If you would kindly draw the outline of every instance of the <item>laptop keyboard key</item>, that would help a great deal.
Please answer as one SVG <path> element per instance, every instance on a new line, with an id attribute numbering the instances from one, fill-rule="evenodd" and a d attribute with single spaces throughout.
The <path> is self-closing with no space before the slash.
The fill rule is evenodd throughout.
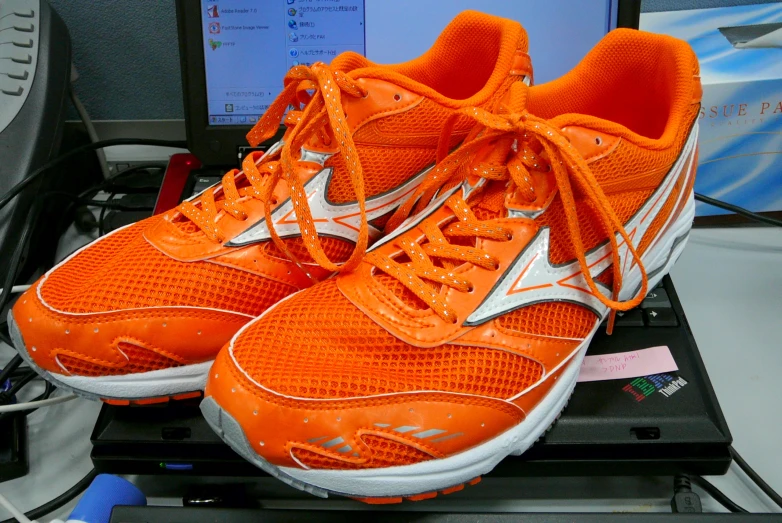
<path id="1" fill-rule="evenodd" d="M 678 326 L 678 320 L 674 311 L 670 308 L 646 308 L 644 311 L 646 318 L 647 325 L 650 327 L 673 327 Z"/>
<path id="2" fill-rule="evenodd" d="M 641 304 L 641 308 L 645 309 L 650 308 L 671 308 L 671 304 L 666 291 L 662 288 L 651 290 Z"/>
<path id="3" fill-rule="evenodd" d="M 631 310 L 617 313 L 615 324 L 616 327 L 644 327 L 644 320 L 642 312 L 640 309 L 633 309 Z"/>

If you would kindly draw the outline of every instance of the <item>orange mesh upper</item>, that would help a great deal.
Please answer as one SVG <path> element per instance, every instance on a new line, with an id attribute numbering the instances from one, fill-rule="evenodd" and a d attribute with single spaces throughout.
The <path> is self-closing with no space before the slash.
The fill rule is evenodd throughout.
<path id="1" fill-rule="evenodd" d="M 293 447 L 291 452 L 302 464 L 314 469 L 346 469 L 379 468 L 412 464 L 432 459 L 431 455 L 408 445 L 379 436 L 365 433 L 361 438 L 370 451 L 368 462 L 360 464 L 351 463 L 317 453 L 307 449 Z"/>
<path id="2" fill-rule="evenodd" d="M 585 338 L 594 327 L 597 317 L 593 312 L 577 304 L 566 302 L 548 302 L 531 305 L 511 312 L 498 317 L 497 322 L 499 328 L 518 333 L 567 338 Z"/>
<path id="3" fill-rule="evenodd" d="M 573 70 L 555 81 L 532 87 L 528 103 L 530 113 L 548 119 L 565 114 L 579 114 L 604 120 L 603 125 L 618 131 L 623 127 L 644 138 L 644 145 L 659 148 L 662 144 L 655 141 L 660 140 L 670 146 L 693 104 L 696 81 L 699 71 L 698 60 L 690 46 L 686 42 L 672 37 L 624 29 L 613 30 L 597 44 Z"/>
<path id="4" fill-rule="evenodd" d="M 501 398 L 511 397 L 539 379 L 542 373 L 541 364 L 506 351 L 447 344 L 430 348 L 417 348 L 397 339 L 371 320 L 344 297 L 332 279 L 305 291 L 271 310 L 262 321 L 253 323 L 234 342 L 233 353 L 239 366 L 263 386 L 280 393 L 303 398 L 342 398 L 421 390 L 465 393 Z"/>
<path id="5" fill-rule="evenodd" d="M 119 368 L 105 366 L 65 354 L 58 354 L 56 359 L 73 375 L 90 376 L 121 375 L 139 373 L 181 366 L 180 362 L 139 346 L 124 342 L 119 342 L 118 347 L 128 358 L 127 364 Z"/>
<path id="6" fill-rule="evenodd" d="M 297 289 L 293 287 L 236 269 L 206 262 L 180 262 L 165 255 L 150 245 L 143 236 L 143 231 L 159 217 L 152 217 L 100 239 L 53 271 L 41 285 L 41 295 L 48 305 L 62 311 L 74 313 L 100 312 L 149 307 L 170 306 L 206 307 L 256 315 Z"/>
<path id="7" fill-rule="evenodd" d="M 603 184 L 611 184 L 613 191 L 607 192 L 607 196 L 620 220 L 627 222 L 648 199 L 663 180 L 677 159 L 690 132 L 690 125 L 698 115 L 698 105 L 693 105 L 686 116 L 687 125 L 683 125 L 675 134 L 672 147 L 657 151 L 645 149 L 624 140 L 620 144 L 615 151 L 590 165 L 594 175 Z M 550 208 L 535 221 L 542 226 L 547 225 L 551 227 L 551 247 L 550 258 L 553 263 L 563 263 L 576 259 L 567 235 L 565 216 L 560 197 L 556 197 Z M 587 205 L 577 200 L 578 215 L 585 248 L 589 250 L 607 240 L 607 234 L 595 227 L 597 222 Z M 662 223 L 651 226 L 650 231 L 658 231 Z M 682 182 L 678 181 L 675 192 L 677 196 Z M 638 251 L 643 252 L 648 240 Z M 671 209 L 660 213 L 667 215 Z"/>
<path id="8" fill-rule="evenodd" d="M 108 369 L 106 366 L 100 365 L 78 358 L 63 354 L 57 355 L 57 359 L 60 363 L 71 375 L 88 376 L 101 376 L 106 374 Z M 115 368 L 108 372 L 115 373 Z"/>
<path id="9" fill-rule="evenodd" d="M 591 170 L 607 194 L 623 191 L 634 190 L 645 188 L 656 188 L 668 172 L 678 157 L 690 133 L 691 126 L 698 114 L 699 107 L 696 103 L 690 107 L 684 116 L 683 125 L 674 133 L 671 146 L 661 150 L 651 150 L 632 143 L 627 140 L 622 140 L 613 152 L 591 164 Z M 644 176 L 652 173 L 655 176 Z"/>
<path id="10" fill-rule="evenodd" d="M 411 464 L 428 460 L 432 458 L 429 454 L 408 445 L 382 437 L 377 435 L 365 434 L 361 438 L 370 450 L 372 455 L 371 467 L 382 467 Z"/>
<path id="11" fill-rule="evenodd" d="M 576 258 L 575 252 L 568 236 L 566 218 L 561 199 L 557 195 L 548 210 L 535 220 L 541 226 L 549 226 L 551 239 L 549 256 L 552 263 L 557 264 L 569 262 Z M 585 202 L 579 201 L 577 205 L 580 224 L 585 250 L 592 249 L 607 240 L 607 236 L 592 215 L 592 211 Z M 627 222 L 649 197 L 654 191 L 650 189 L 608 196 L 617 215 L 622 222 Z"/>

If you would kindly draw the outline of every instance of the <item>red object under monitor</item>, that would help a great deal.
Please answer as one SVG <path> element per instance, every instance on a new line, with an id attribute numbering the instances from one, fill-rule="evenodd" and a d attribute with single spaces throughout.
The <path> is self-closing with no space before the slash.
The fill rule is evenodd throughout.
<path id="1" fill-rule="evenodd" d="M 154 214 L 156 215 L 174 208 L 179 202 L 190 172 L 201 167 L 201 162 L 197 157 L 190 153 L 180 153 L 172 155 L 167 166 L 163 181 L 154 209 Z"/>

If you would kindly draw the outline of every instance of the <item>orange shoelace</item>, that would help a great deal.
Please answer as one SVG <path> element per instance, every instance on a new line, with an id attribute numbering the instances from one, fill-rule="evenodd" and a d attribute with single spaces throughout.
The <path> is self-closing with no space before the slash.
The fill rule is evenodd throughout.
<path id="1" fill-rule="evenodd" d="M 218 223 L 221 211 L 235 219 L 246 220 L 247 215 L 241 202 L 254 197 L 264 204 L 265 216 L 271 236 L 277 247 L 306 272 L 305 267 L 289 250 L 277 233 L 271 215 L 274 206 L 273 191 L 279 181 L 283 180 L 289 185 L 291 200 L 305 246 L 315 262 L 330 271 L 346 271 L 355 267 L 364 257 L 368 241 L 368 226 L 366 217 L 363 172 L 341 102 L 342 95 L 365 97 L 367 92 L 348 75 L 319 62 L 310 67 L 296 66 L 287 73 L 284 80 L 284 89 L 246 137 L 252 147 L 274 136 L 289 104 L 298 109 L 288 112 L 284 122 L 290 129 L 281 148 L 266 155 L 255 153 L 247 156 L 242 163 L 242 171 L 234 169 L 224 176 L 220 187 L 208 189 L 202 194 L 198 203 L 184 202 L 178 207 L 179 212 L 199 227 L 210 240 L 217 242 L 225 241 Z M 361 222 L 358 240 L 350 257 L 342 264 L 333 263 L 325 253 L 316 230 L 303 183 L 296 172 L 295 162 L 301 147 L 314 133 L 318 133 L 323 141 L 328 144 L 334 139 L 347 167 L 360 210 Z M 237 187 L 237 179 L 242 173 L 249 185 Z M 222 190 L 223 199 L 215 200 L 215 194 Z"/>
<path id="2" fill-rule="evenodd" d="M 489 180 L 508 180 L 508 191 L 517 190 L 531 202 L 535 201 L 535 189 L 530 171 L 553 171 L 566 215 L 567 226 L 578 262 L 587 284 L 596 298 L 610 310 L 609 333 L 612 328 L 616 312 L 628 310 L 640 304 L 647 292 L 647 275 L 640 258 L 622 224 L 584 159 L 559 130 L 544 119 L 529 114 L 526 109 L 527 86 L 517 82 L 512 88 L 508 114 L 493 114 L 478 108 L 463 109 L 449 119 L 443 130 L 438 151 L 438 163 L 433 173 L 389 221 L 386 230 L 391 231 L 412 213 L 420 211 L 438 194 L 459 184 L 470 175 Z M 389 257 L 372 250 L 365 259 L 379 270 L 394 278 L 427 304 L 445 321 L 457 322 L 456 316 L 440 296 L 439 287 L 446 286 L 464 292 L 472 292 L 472 283 L 449 269 L 466 262 L 491 270 L 499 266 L 498 260 L 478 248 L 452 243 L 451 238 L 484 238 L 501 241 L 510 239 L 511 232 L 491 220 L 480 221 L 459 193 L 455 192 L 444 203 L 456 217 L 441 229 L 433 220 L 425 220 L 419 225 L 426 238 L 419 243 L 401 237 L 395 242 L 409 258 L 408 262 L 400 263 Z M 613 285 L 611 298 L 606 297 L 598 288 L 589 270 L 577 215 L 572 181 L 591 203 L 610 242 L 612 250 Z M 627 301 L 617 301 L 622 285 L 622 275 L 617 234 L 626 242 L 629 252 L 641 271 L 642 285 L 637 295 Z M 479 124 L 459 149 L 446 157 L 448 141 L 454 121 L 460 114 L 468 116 Z M 487 147 L 493 147 L 492 154 L 485 160 L 471 167 L 470 160 L 476 152 Z M 540 155 L 534 152 L 533 141 L 539 144 Z M 438 266 L 434 258 L 446 261 Z"/>

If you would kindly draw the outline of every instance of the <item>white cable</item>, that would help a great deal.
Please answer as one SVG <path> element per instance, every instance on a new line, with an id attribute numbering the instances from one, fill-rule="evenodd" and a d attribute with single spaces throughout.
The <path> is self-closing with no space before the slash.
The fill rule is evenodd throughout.
<path id="1" fill-rule="evenodd" d="M 60 403 L 66 402 L 78 398 L 73 394 L 68 395 L 23 403 L 0 406 L 0 413 L 14 412 L 49 406 Z"/>
<path id="2" fill-rule="evenodd" d="M 0 506 L 3 506 L 11 515 L 14 518 L 20 523 L 34 523 L 26 517 L 24 513 L 19 510 L 6 498 L 0 493 Z"/>
<path id="3" fill-rule="evenodd" d="M 76 94 L 72 86 L 69 90 L 71 100 L 79 115 L 86 129 L 90 139 L 94 143 L 100 140 L 98 135 L 86 109 Z M 110 178 L 110 172 L 103 149 L 95 149 L 104 179 Z"/>
<path id="4" fill-rule="evenodd" d="M 14 287 L 13 285 L 11 292 L 12 294 L 25 292 L 27 290 L 32 286 L 30 285 L 15 285 Z M 2 293 L 3 289 L 1 287 L 0 289 L 0 293 Z"/>

